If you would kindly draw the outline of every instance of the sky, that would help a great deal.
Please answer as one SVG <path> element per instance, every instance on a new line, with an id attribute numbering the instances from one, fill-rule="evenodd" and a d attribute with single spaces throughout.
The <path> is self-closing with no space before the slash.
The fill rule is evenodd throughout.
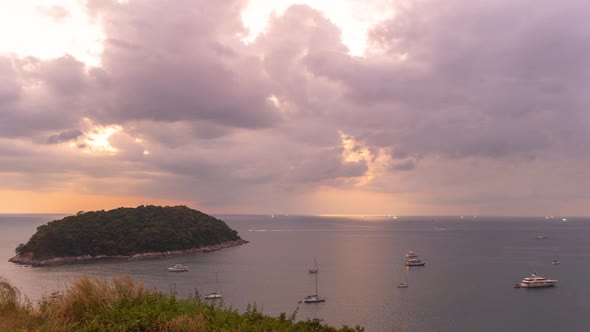
<path id="1" fill-rule="evenodd" d="M 182 204 L 210 213 L 405 215 L 502 215 L 565 216 L 590 215 L 590 11 L 585 1 L 521 0 L 342 0 L 338 1 L 252 0 L 63 0 L 0 0 L 0 213 L 65 213 L 147 204 L 171 205 Z"/>

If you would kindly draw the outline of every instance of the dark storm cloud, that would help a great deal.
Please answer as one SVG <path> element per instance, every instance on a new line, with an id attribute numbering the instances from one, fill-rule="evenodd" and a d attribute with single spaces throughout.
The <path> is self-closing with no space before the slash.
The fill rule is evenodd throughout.
<path id="1" fill-rule="evenodd" d="M 69 141 L 74 140 L 79 137 L 83 135 L 83 134 L 80 130 L 74 129 L 72 130 L 65 131 L 55 135 L 50 136 L 47 141 L 48 144 L 55 144 Z"/>
<path id="2" fill-rule="evenodd" d="M 88 78 L 85 72 L 85 64 L 66 54 L 65 56 L 52 60 L 42 62 L 38 71 L 39 79 L 46 84 L 51 89 L 60 94 L 67 95 L 74 95 L 83 92 L 87 84 Z"/>
<path id="3" fill-rule="evenodd" d="M 16 100 L 19 98 L 21 91 L 21 87 L 20 82 L 17 81 L 17 75 L 13 63 L 9 57 L 4 57 L 0 56 L 0 108 L 1 112 L 6 106 L 7 108 L 7 104 Z"/>
<path id="4" fill-rule="evenodd" d="M 333 180 L 339 178 L 349 178 L 363 176 L 368 170 L 366 162 L 362 161 L 356 162 L 349 162 L 343 163 L 341 159 L 342 153 L 342 149 L 333 149 L 326 151 L 319 151 L 314 155 L 305 157 L 298 161 L 293 160 L 289 177 L 294 183 L 303 182 L 308 182 L 315 183 L 327 180 Z"/>
<path id="5" fill-rule="evenodd" d="M 414 169 L 416 166 L 414 161 L 412 160 L 409 160 L 399 163 L 393 165 L 392 168 L 395 171 L 408 171 Z"/>
<path id="6" fill-rule="evenodd" d="M 586 123 L 587 100 L 585 96 L 589 80 L 590 59 L 588 53 L 590 23 L 583 1 L 563 3 L 528 1 L 501 1 L 474 3 L 460 1 L 430 2 L 414 2 L 393 19 L 378 26 L 371 33 L 372 44 L 379 46 L 383 53 L 374 53 L 364 59 L 356 59 L 343 54 L 310 54 L 306 60 L 307 67 L 314 73 L 346 84 L 348 99 L 363 108 L 350 117 L 356 124 L 344 123 L 352 134 L 364 137 L 372 144 L 392 147 L 414 155 L 443 154 L 451 157 L 484 156 L 501 158 L 523 153 L 533 154 L 556 143 L 555 128 L 569 126 L 587 140 L 579 124 Z M 366 117 L 381 123 L 366 126 Z M 397 60 L 402 53 L 408 56 L 405 61 Z M 579 118 L 578 125 L 570 122 Z"/>
<path id="7" fill-rule="evenodd" d="M 256 44 L 257 49 L 264 55 L 264 69 L 273 80 L 273 94 L 294 103 L 294 113 L 303 115 L 323 112 L 327 102 L 336 97 L 333 90 L 333 83 L 319 79 L 313 74 L 309 72 L 304 64 L 307 57 L 313 54 L 320 54 L 327 56 L 334 54 L 345 54 L 349 51 L 341 42 L 339 29 L 318 12 L 306 6 L 300 5 L 295 5 L 287 9 L 283 16 L 276 17 L 271 21 L 268 31 L 257 39 Z"/>
<path id="8" fill-rule="evenodd" d="M 114 121 L 151 120 L 167 122 L 184 121 L 209 121 L 214 124 L 235 127 L 257 128 L 268 127 L 278 120 L 278 114 L 268 99 L 270 83 L 265 75 L 259 58 L 246 52 L 245 46 L 239 41 L 238 35 L 246 32 L 241 23 L 239 14 L 244 5 L 243 1 L 180 1 L 171 5 L 156 1 L 131 2 L 124 4 L 109 3 L 94 1 L 90 6 L 94 13 L 103 17 L 105 32 L 108 37 L 102 59 L 102 76 L 111 83 L 96 97 L 101 99 L 103 107 L 94 109 L 92 115 L 104 122 Z"/>

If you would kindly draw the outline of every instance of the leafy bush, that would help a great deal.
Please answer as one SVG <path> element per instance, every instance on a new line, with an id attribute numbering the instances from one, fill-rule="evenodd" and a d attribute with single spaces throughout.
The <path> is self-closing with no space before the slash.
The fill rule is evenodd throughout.
<path id="1" fill-rule="evenodd" d="M 135 282 L 128 276 L 120 276 L 110 280 L 94 277 L 82 277 L 69 286 L 60 297 L 42 299 L 36 307 L 28 306 L 14 300 L 18 291 L 7 283 L 0 283 L 0 295 L 6 289 L 8 296 L 0 296 L 0 331 L 101 331 L 144 331 L 148 332 L 165 331 L 173 332 L 192 331 L 200 332 L 209 331 L 290 331 L 351 332 L 360 332 L 364 329 L 358 326 L 352 328 L 345 326 L 339 329 L 328 325 L 317 319 L 295 322 L 296 310 L 289 318 L 283 313 L 277 318 L 264 315 L 255 304 L 249 306 L 243 314 L 221 304 L 202 301 L 196 291 L 194 296 L 184 299 L 178 299 L 174 294 L 165 295 L 158 291 L 147 289 L 140 283 Z M 19 316 L 18 320 L 8 318 Z"/>

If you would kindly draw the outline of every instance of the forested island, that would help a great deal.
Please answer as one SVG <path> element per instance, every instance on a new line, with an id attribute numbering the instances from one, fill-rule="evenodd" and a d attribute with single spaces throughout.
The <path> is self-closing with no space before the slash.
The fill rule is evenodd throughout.
<path id="1" fill-rule="evenodd" d="M 221 220 L 185 206 L 142 206 L 135 208 L 120 208 L 107 211 L 79 212 L 75 215 L 52 221 L 37 228 L 37 232 L 32 236 L 26 244 L 20 244 L 16 249 L 16 256 L 10 259 L 11 262 L 36 266 L 77 263 L 100 259 L 134 259 L 160 257 L 170 255 L 212 251 L 248 243 L 238 236 L 237 232 L 229 227 Z"/>

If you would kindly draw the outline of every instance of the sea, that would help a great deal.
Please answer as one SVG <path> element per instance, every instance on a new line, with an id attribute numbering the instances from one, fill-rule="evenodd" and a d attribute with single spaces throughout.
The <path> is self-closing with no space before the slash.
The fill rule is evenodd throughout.
<path id="1" fill-rule="evenodd" d="M 248 215 L 216 215 L 239 233 L 249 244 L 210 253 L 135 261 L 103 261 L 86 264 L 49 267 L 27 267 L 7 262 L 18 244 L 26 242 L 39 226 L 63 215 L 4 215 L 0 217 L 0 276 L 15 284 L 32 302 L 56 290 L 61 291 L 79 275 L 113 276 L 128 274 L 152 288 L 183 297 L 197 292 L 204 294 L 215 291 L 217 277 L 225 305 L 243 311 L 248 304 L 254 304 L 267 315 L 296 314 L 296 319 L 319 318 L 335 326 L 361 326 L 370 331 L 590 331 L 590 218 L 446 216 L 441 217 Z M 532 273 L 558 281 L 556 287 L 537 289 L 515 289 L 513 285 Z M 404 254 L 410 250 L 415 251 L 426 263 L 424 267 L 406 268 Z M 326 298 L 326 302 L 315 304 L 297 303 L 305 297 L 315 293 L 316 277 L 319 295 Z M 191 271 L 171 274 L 167 269 L 175 264 L 187 265 Z M 308 273 L 316 260 L 319 268 L 318 275 Z M 396 288 L 397 283 L 406 283 L 409 288 Z M 541 233 L 546 239 L 535 239 Z M 560 265 L 551 264 L 559 259 Z"/>

